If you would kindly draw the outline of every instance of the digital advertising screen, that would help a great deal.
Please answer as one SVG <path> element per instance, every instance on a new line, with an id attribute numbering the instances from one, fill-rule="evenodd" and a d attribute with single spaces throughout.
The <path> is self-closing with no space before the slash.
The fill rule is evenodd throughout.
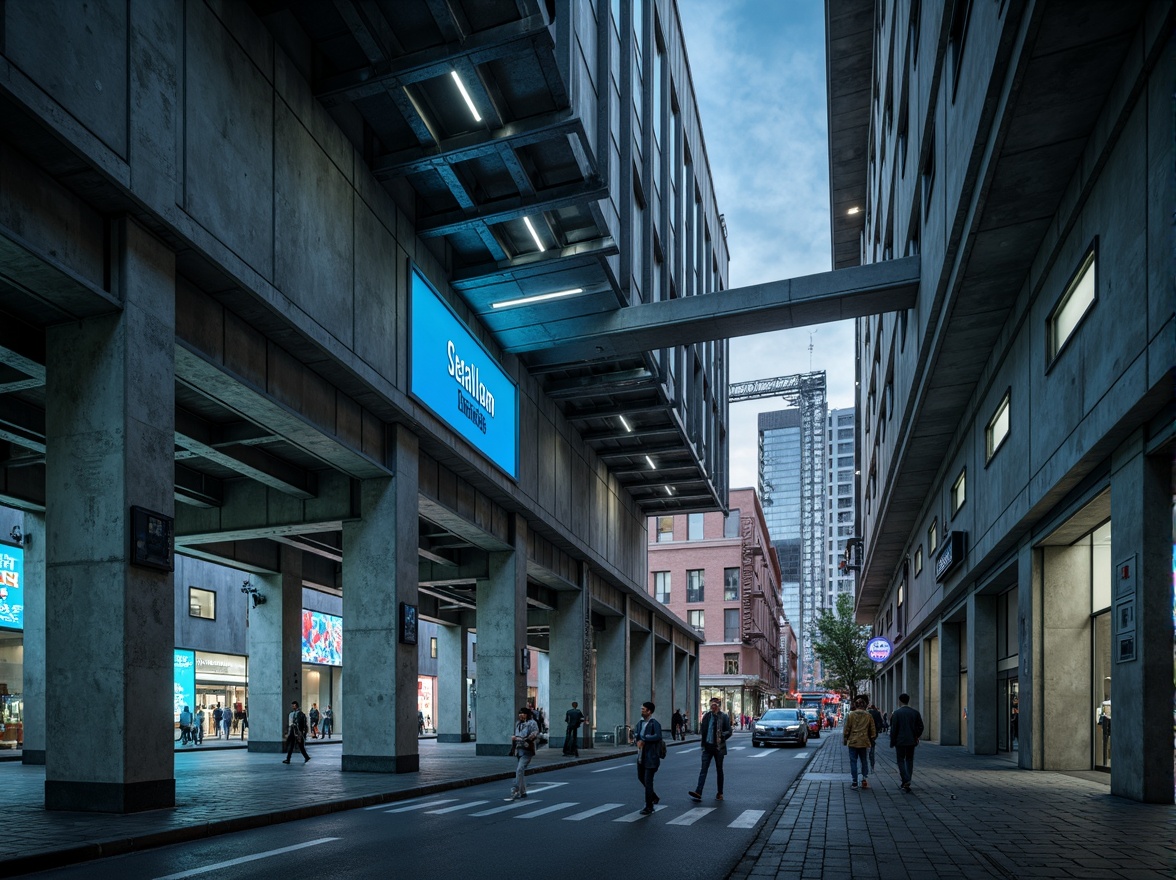
<path id="1" fill-rule="evenodd" d="M 342 617 L 303 609 L 302 614 L 302 647 L 301 658 L 303 663 L 337 666 L 342 666 Z"/>
<path id="2" fill-rule="evenodd" d="M 23 600 L 24 552 L 22 547 L 4 545 L 0 545 L 0 628 L 23 629 L 24 599 Z"/>
<path id="3" fill-rule="evenodd" d="M 191 650 L 174 649 L 174 683 L 173 704 L 174 720 L 178 723 L 180 715 L 186 705 L 194 712 L 195 700 L 195 652 Z"/>
<path id="4" fill-rule="evenodd" d="M 422 403 L 512 479 L 517 477 L 518 391 L 514 383 L 414 266 L 410 271 L 411 292 L 410 309 L 410 392 Z"/>

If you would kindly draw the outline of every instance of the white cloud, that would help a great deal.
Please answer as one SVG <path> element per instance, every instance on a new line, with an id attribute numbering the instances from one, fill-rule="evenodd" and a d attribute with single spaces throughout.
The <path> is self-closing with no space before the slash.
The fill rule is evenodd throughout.
<path id="1" fill-rule="evenodd" d="M 716 3 L 711 0 L 679 0 L 679 7 L 719 209 L 725 214 L 731 258 L 729 283 L 732 288 L 826 271 L 831 267 L 823 4 L 814 0 L 744 0 Z M 853 406 L 854 334 L 852 322 L 840 322 L 731 340 L 731 382 L 825 369 L 830 407 Z M 730 486 L 756 486 L 757 413 L 784 408 L 784 401 L 778 398 L 732 404 L 730 411 Z"/>

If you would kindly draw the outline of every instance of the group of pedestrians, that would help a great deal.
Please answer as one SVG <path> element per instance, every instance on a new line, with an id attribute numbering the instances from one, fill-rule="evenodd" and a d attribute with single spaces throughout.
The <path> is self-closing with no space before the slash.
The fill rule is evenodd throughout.
<path id="1" fill-rule="evenodd" d="M 890 746 L 895 749 L 902 791 L 910 792 L 913 770 L 914 753 L 925 728 L 920 713 L 909 705 L 910 697 L 905 693 L 899 695 L 900 706 L 886 719 L 876 705 L 871 705 L 867 697 L 859 695 L 855 700 L 853 709 L 846 718 L 843 730 L 843 742 L 849 748 L 851 779 L 851 788 L 859 789 L 859 764 L 861 776 L 860 789 L 869 790 L 869 771 L 875 767 L 875 752 L 876 740 L 885 727 L 889 728 Z"/>
<path id="2" fill-rule="evenodd" d="M 236 709 L 222 708 L 219 703 L 207 714 L 202 705 L 193 713 L 188 705 L 184 705 L 178 720 L 180 731 L 179 744 L 202 745 L 207 721 L 211 715 L 213 723 L 213 731 L 217 739 L 223 736 L 229 740 L 231 730 L 239 730 L 241 739 L 245 740 L 245 734 L 248 728 L 248 711 L 242 704 L 238 704 Z"/>

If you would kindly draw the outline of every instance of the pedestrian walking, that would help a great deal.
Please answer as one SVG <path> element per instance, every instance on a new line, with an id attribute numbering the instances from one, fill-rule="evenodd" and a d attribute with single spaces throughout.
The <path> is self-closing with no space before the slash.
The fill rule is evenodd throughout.
<path id="1" fill-rule="evenodd" d="M 418 711 L 417 719 L 418 733 L 418 737 L 423 735 L 425 726 L 424 716 L 423 711 Z"/>
<path id="2" fill-rule="evenodd" d="M 286 757 L 283 762 L 289 764 L 295 747 L 299 749 L 304 758 L 304 763 L 309 761 L 310 757 L 305 748 L 304 742 L 308 729 L 308 722 L 306 714 L 300 710 L 298 701 L 291 701 L 291 710 L 288 715 L 288 723 L 286 739 Z"/>
<path id="3" fill-rule="evenodd" d="M 215 737 L 219 740 L 221 733 L 221 724 L 223 715 L 223 711 L 219 703 L 217 703 L 212 713 L 213 717 Z"/>
<path id="4" fill-rule="evenodd" d="M 914 753 L 924 730 L 923 720 L 918 710 L 909 706 L 910 696 L 904 693 L 899 695 L 900 707 L 892 713 L 889 720 L 890 730 L 890 746 L 895 749 L 902 789 L 907 792 L 911 792 L 911 783 L 913 772 Z"/>
<path id="5" fill-rule="evenodd" d="M 578 709 L 578 702 L 573 701 L 570 708 L 565 714 L 566 733 L 563 748 L 563 755 L 573 757 L 579 757 L 578 748 L 579 735 L 578 731 L 585 718 L 584 714 Z"/>
<path id="6" fill-rule="evenodd" d="M 869 765 L 871 770 L 875 769 L 876 763 L 875 757 L 876 745 L 876 740 L 883 730 L 883 718 L 881 712 L 875 704 L 870 703 L 868 709 L 869 713 L 874 720 L 876 735 L 869 748 Z"/>
<path id="7" fill-rule="evenodd" d="M 245 738 L 246 732 L 248 728 L 248 715 L 247 708 L 242 707 L 240 714 L 240 738 L 243 742 Z"/>
<path id="8" fill-rule="evenodd" d="M 316 702 L 312 702 L 312 706 L 309 713 L 309 725 L 311 737 L 317 739 L 319 736 L 319 729 L 320 713 Z"/>
<path id="9" fill-rule="evenodd" d="M 653 717 L 655 706 L 654 702 L 646 701 L 641 706 L 641 719 L 632 735 L 632 741 L 637 745 L 637 777 L 644 787 L 645 797 L 645 807 L 640 811 L 644 816 L 654 813 L 654 807 L 660 800 L 654 789 L 654 777 L 660 765 L 661 750 L 664 746 L 664 738 L 660 723 Z"/>
<path id="10" fill-rule="evenodd" d="M 721 700 L 713 697 L 710 703 L 710 711 L 704 715 L 700 727 L 702 746 L 701 767 L 697 783 L 694 789 L 688 792 L 689 797 L 695 801 L 701 801 L 704 787 L 709 768 L 713 760 L 716 768 L 717 800 L 723 800 L 724 777 L 723 764 L 726 753 L 726 743 L 733 733 L 730 717 L 721 710 Z"/>
<path id="11" fill-rule="evenodd" d="M 671 722 L 671 734 L 672 740 L 677 740 L 680 736 L 684 741 L 685 737 L 684 730 L 685 719 L 680 708 L 674 710 Z"/>
<path id="12" fill-rule="evenodd" d="M 330 705 L 327 705 L 323 711 L 322 722 L 322 727 L 323 735 L 326 739 L 330 739 L 333 731 L 333 711 Z"/>
<path id="13" fill-rule="evenodd" d="M 505 800 L 510 801 L 526 798 L 525 772 L 536 752 L 536 743 L 539 733 L 538 726 L 529 707 L 524 706 L 519 709 L 515 730 L 511 738 L 511 747 L 510 754 L 516 757 L 515 783 L 509 796 Z"/>
<path id="14" fill-rule="evenodd" d="M 193 736 L 194 744 L 198 745 L 202 744 L 203 736 L 203 730 L 205 722 L 205 713 L 203 707 L 198 707 L 195 716 L 195 722 L 193 728 Z"/>
<path id="15" fill-rule="evenodd" d="M 843 728 L 843 741 L 849 748 L 852 783 L 851 788 L 858 789 L 859 761 L 861 765 L 861 789 L 868 789 L 869 761 L 869 753 L 877 735 L 874 719 L 867 710 L 868 700 L 865 696 L 858 696 L 854 701 L 854 709 L 847 715 Z"/>
<path id="16" fill-rule="evenodd" d="M 185 705 L 179 716 L 180 737 L 179 741 L 181 745 L 188 744 L 191 738 L 192 715 L 189 706 Z"/>

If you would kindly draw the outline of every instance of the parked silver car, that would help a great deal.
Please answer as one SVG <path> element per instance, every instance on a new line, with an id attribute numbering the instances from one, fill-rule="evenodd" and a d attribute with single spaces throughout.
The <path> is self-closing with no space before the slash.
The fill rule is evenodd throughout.
<path id="1" fill-rule="evenodd" d="M 806 747 L 808 738 L 808 727 L 800 710 L 793 708 L 775 708 L 769 710 L 755 722 L 752 733 L 752 745 L 757 748 L 764 744 L 794 744 L 801 747 Z"/>

